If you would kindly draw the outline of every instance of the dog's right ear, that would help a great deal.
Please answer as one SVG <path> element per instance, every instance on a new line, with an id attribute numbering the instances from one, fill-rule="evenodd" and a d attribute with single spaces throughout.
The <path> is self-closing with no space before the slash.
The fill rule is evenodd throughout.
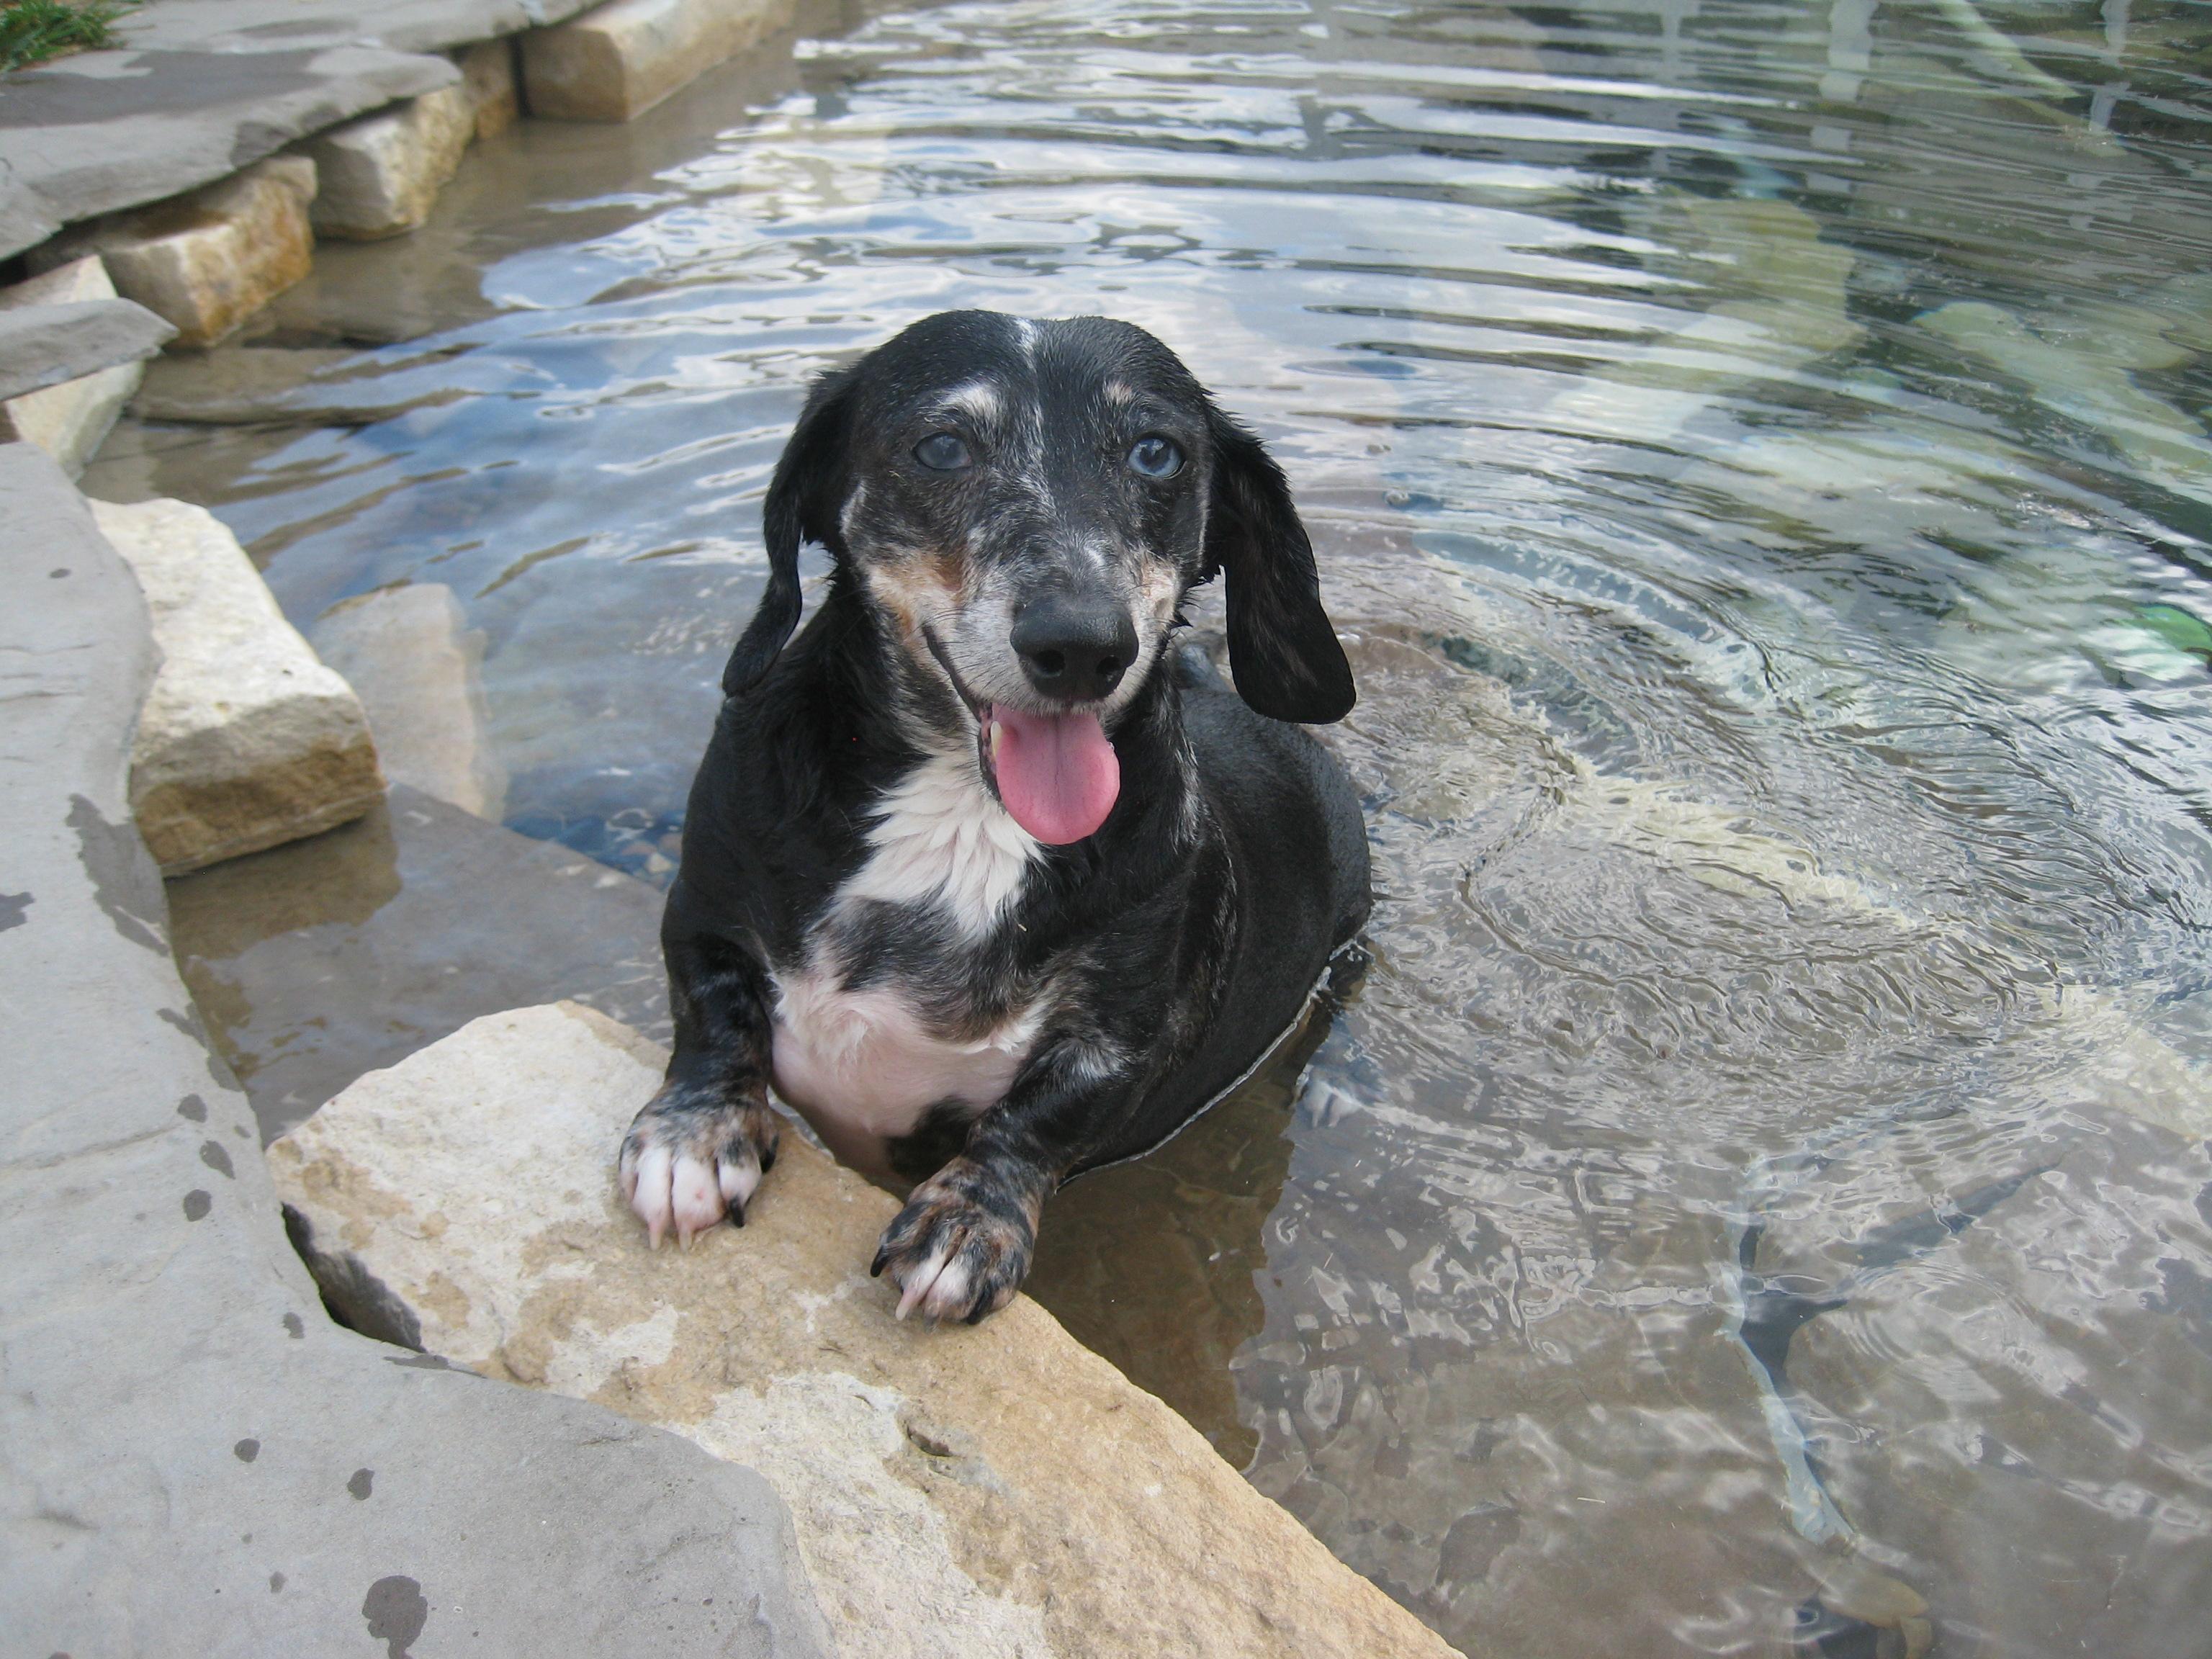
<path id="1" fill-rule="evenodd" d="M 767 672 L 797 625 L 803 608 L 797 568 L 801 543 L 814 540 L 838 556 L 842 551 L 837 522 L 845 494 L 846 421 L 852 378 L 849 369 L 826 373 L 816 380 L 803 411 L 774 473 L 763 508 L 763 537 L 769 563 L 769 582 L 755 614 L 728 660 L 720 682 L 725 696 L 737 696 L 751 687 Z"/>

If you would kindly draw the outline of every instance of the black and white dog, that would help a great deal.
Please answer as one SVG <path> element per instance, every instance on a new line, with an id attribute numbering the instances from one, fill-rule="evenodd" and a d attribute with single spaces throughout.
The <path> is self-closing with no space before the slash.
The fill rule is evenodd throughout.
<path id="1" fill-rule="evenodd" d="M 1155 1147 L 1247 1073 L 1297 1015 L 1332 954 L 1362 925 L 1370 906 L 1368 847 L 1355 793 L 1334 763 L 1294 722 L 1335 721 L 1355 701 L 1349 666 L 1320 602 L 1312 551 L 1279 468 L 1162 343 L 1136 326 L 1096 318 L 1043 322 L 971 311 L 933 316 L 816 385 L 774 476 L 764 509 L 769 584 L 723 676 L 726 701 L 694 787 L 662 932 L 676 1019 L 673 1063 L 621 1147 L 620 1182 L 654 1243 L 743 1216 L 779 1144 L 771 1085 L 847 1163 L 884 1182 L 916 1182 L 874 1260 L 901 1289 L 898 1313 L 975 1321 L 1006 1304 L 1027 1274 L 1042 1206 L 1060 1182 Z M 1197 653 L 1170 649 L 1188 589 L 1224 573 L 1232 694 Z M 799 548 L 811 538 L 835 558 L 825 598 L 799 635 Z"/>

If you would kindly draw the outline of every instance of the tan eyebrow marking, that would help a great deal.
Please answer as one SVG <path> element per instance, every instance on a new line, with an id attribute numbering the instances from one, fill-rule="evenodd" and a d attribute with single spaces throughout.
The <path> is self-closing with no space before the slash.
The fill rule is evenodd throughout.
<path id="1" fill-rule="evenodd" d="M 1003 411 L 1003 400 L 998 389 L 988 382 L 978 380 L 955 388 L 939 399 L 939 408 L 967 413 L 981 422 L 994 422 Z"/>

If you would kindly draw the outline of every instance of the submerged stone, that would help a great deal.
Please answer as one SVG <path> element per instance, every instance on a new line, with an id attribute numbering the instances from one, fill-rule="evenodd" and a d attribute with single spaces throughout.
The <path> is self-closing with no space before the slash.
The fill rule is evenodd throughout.
<path id="1" fill-rule="evenodd" d="M 2027 387 L 2038 403 L 2096 432 L 2153 483 L 2194 500 L 2212 503 L 2212 443 L 2194 419 L 2171 404 L 2136 386 L 2124 364 L 2128 360 L 2093 342 L 2079 346 L 2033 332 L 2021 318 L 1997 307 L 1980 301 L 1955 301 L 1918 317 L 1917 325 Z"/>
<path id="2" fill-rule="evenodd" d="M 313 625 L 310 639 L 323 660 L 346 678 L 368 710 L 386 775 L 493 822 L 501 817 L 507 779 L 491 744 L 482 678 L 485 635 L 470 628 L 452 589 L 438 583 L 415 583 L 356 596 L 336 605 Z"/>
<path id="3" fill-rule="evenodd" d="M 325 834 L 220 864 L 168 883 L 172 941 L 186 981 L 221 1053 L 248 1091 L 264 1139 L 291 1127 L 363 1073 L 386 1066 L 486 1013 L 550 999 L 574 998 L 656 1036 L 668 1034 L 666 981 L 657 940 L 662 897 L 657 890 L 565 848 L 515 833 L 401 783 L 360 819 Z"/>
<path id="4" fill-rule="evenodd" d="M 204 351 L 167 354 L 149 363 L 131 410 L 142 419 L 214 425 L 285 425 L 357 427 L 398 417 L 411 409 L 441 406 L 468 395 L 458 387 L 446 386 L 402 398 L 380 392 L 380 379 L 359 351 L 330 348 L 291 348 L 227 344 Z"/>

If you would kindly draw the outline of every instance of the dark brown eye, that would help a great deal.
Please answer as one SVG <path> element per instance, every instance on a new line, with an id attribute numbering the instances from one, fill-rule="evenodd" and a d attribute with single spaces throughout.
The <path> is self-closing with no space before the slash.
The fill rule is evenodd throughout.
<path id="1" fill-rule="evenodd" d="M 1172 477 L 1180 471 L 1183 462 L 1182 453 L 1171 440 L 1158 434 L 1149 434 L 1137 441 L 1129 453 L 1127 461 L 1132 470 L 1147 477 L 1163 479 Z"/>
<path id="2" fill-rule="evenodd" d="M 927 436 L 917 444 L 913 453 L 917 461 L 932 471 L 947 471 L 961 470 L 971 465 L 972 458 L 963 441 L 954 433 L 940 432 Z"/>

